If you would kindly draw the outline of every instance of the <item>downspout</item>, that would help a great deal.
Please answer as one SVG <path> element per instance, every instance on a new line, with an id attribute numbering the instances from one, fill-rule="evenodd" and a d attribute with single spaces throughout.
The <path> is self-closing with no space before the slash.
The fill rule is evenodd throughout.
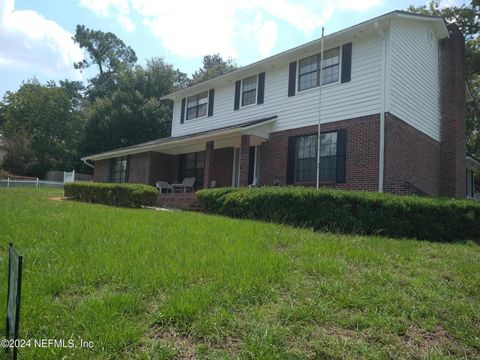
<path id="1" fill-rule="evenodd" d="M 378 184 L 378 190 L 381 194 L 384 190 L 384 169 L 385 147 L 385 122 L 386 100 L 386 68 L 387 46 L 387 38 L 378 21 L 374 25 L 377 33 L 383 41 L 382 42 L 382 56 L 381 79 L 380 109 L 379 150 L 379 161 Z"/>
<path id="2" fill-rule="evenodd" d="M 96 167 L 87 161 L 89 160 L 84 159 L 82 159 L 83 163 L 88 166 L 94 169 Z"/>

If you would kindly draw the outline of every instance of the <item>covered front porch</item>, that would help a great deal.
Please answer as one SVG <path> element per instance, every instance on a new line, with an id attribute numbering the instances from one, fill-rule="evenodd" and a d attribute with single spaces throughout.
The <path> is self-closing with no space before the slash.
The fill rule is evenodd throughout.
<path id="1" fill-rule="evenodd" d="M 163 181 L 171 185 L 180 183 L 186 178 L 194 177 L 193 190 L 216 187 L 258 185 L 260 180 L 259 151 L 259 146 L 268 139 L 276 115 L 232 126 L 205 132 L 157 140 L 146 143 L 119 149 L 91 157 L 95 162 L 94 181 L 141 183 L 155 185 L 157 181 Z"/>
<path id="2" fill-rule="evenodd" d="M 152 183 L 160 180 L 172 184 L 179 184 L 185 179 L 191 177 L 195 178 L 193 189 L 233 186 L 246 186 L 259 183 L 259 146 L 268 139 L 268 131 L 262 131 L 258 123 L 223 133 L 207 134 L 184 139 L 180 142 L 175 144 L 165 144 L 158 148 L 151 157 L 150 168 L 150 176 Z M 180 187 L 173 192 L 184 192 Z M 264 130 L 267 124 L 263 124 Z"/>

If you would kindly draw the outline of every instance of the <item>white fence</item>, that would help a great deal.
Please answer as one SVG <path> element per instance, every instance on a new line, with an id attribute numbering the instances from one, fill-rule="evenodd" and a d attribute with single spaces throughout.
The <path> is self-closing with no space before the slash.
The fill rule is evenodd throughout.
<path id="1" fill-rule="evenodd" d="M 75 181 L 75 172 L 74 170 L 70 172 L 63 172 L 63 181 L 50 181 L 46 180 L 34 179 L 0 179 L 0 188 L 63 188 L 64 183 L 73 182 Z"/>
<path id="2" fill-rule="evenodd" d="M 75 180 L 75 170 L 71 171 L 73 172 L 69 172 L 65 171 L 64 174 L 64 183 L 70 182 L 74 182 Z"/>
<path id="3" fill-rule="evenodd" d="M 48 181 L 38 180 L 40 179 L 32 180 L 6 179 L 2 179 L 4 180 L 0 180 L 0 188 L 63 188 L 63 182 Z"/>

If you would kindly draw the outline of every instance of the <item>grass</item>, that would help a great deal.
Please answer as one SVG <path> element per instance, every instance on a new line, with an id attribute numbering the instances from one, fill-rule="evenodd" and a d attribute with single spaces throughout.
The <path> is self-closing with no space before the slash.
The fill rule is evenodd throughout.
<path id="1" fill-rule="evenodd" d="M 223 359 L 384 358 L 480 358 L 480 245 L 471 242 L 452 244 L 326 234 L 278 225 L 184 212 L 165 213 L 148 210 L 123 209 L 68 201 L 54 201 L 47 198 L 60 195 L 59 191 L 2 189 L 0 195 L 0 264 L 6 276 L 0 277 L 0 309 L 6 309 L 7 244 L 12 241 L 24 256 L 24 266 L 20 334 L 21 339 L 55 338 L 94 341 L 94 348 L 21 348 L 21 359 L 75 358 L 80 359 L 122 359 L 219 358 Z"/>

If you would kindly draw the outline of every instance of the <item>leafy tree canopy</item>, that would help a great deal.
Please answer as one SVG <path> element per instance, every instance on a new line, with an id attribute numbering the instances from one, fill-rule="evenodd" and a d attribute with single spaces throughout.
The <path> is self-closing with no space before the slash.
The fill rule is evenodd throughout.
<path id="1" fill-rule="evenodd" d="M 98 71 L 98 75 L 91 79 L 88 94 L 91 99 L 100 96 L 111 93 L 116 84 L 116 75 L 123 70 L 131 68 L 136 64 L 137 58 L 133 49 L 127 45 L 113 33 L 96 30 L 92 30 L 82 25 L 77 25 L 75 35 L 72 39 L 86 52 L 86 58 L 80 62 L 73 64 L 76 69 L 84 70 L 96 65 Z"/>
<path id="2" fill-rule="evenodd" d="M 86 154 L 91 154 L 165 137 L 170 135 L 172 103 L 160 101 L 161 97 L 185 85 L 187 76 L 160 58 L 154 58 L 147 60 L 146 66 L 137 66 L 132 69 L 125 69 L 117 75 L 117 84 L 111 95 L 97 98 L 91 104 L 87 110 L 87 117 L 88 121 L 82 151 Z"/>
<path id="3" fill-rule="evenodd" d="M 196 71 L 192 76 L 191 85 L 198 84 L 202 82 L 233 71 L 239 68 L 237 64 L 231 59 L 224 60 L 219 54 L 213 54 L 204 56 L 203 61 L 203 66 Z"/>
<path id="4" fill-rule="evenodd" d="M 5 136 L 6 155 L 3 167 L 13 173 L 23 175 L 42 176 L 48 170 L 63 170 L 73 167 L 79 163 L 78 145 L 82 135 L 84 124 L 83 117 L 75 108 L 74 97 L 52 81 L 43 86 L 35 78 L 22 83 L 18 92 L 7 92 L 0 104 L 1 122 L 0 132 Z"/>

